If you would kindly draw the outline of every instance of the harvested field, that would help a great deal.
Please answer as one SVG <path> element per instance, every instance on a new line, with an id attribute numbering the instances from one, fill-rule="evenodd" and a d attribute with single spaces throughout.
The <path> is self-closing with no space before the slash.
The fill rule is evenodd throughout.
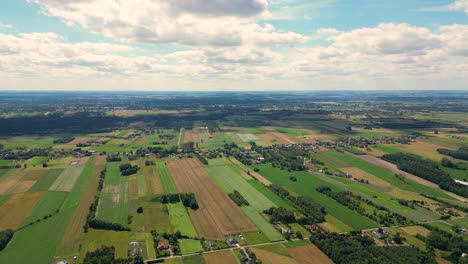
<path id="1" fill-rule="evenodd" d="M 309 244 L 309 245 L 297 247 L 289 248 L 287 250 L 291 255 L 298 263 L 305 264 L 313 264 L 317 263 L 324 264 L 333 264 L 333 261 L 328 258 L 323 252 L 314 245 L 313 244 Z"/>
<path id="2" fill-rule="evenodd" d="M 406 233 L 410 235 L 414 236 L 418 234 L 422 235 L 426 237 L 430 232 L 429 230 L 421 226 L 408 226 L 406 227 L 401 227 L 400 229 L 404 231 Z"/>
<path id="3" fill-rule="evenodd" d="M 423 157 L 431 159 L 436 161 L 440 161 L 445 156 L 437 152 L 437 149 L 444 148 L 444 147 L 426 142 L 421 141 L 417 141 L 410 144 L 397 144 L 392 146 L 396 147 L 396 148 L 404 150 L 404 151 L 419 155 Z"/>
<path id="4" fill-rule="evenodd" d="M 351 174 L 354 178 L 368 180 L 370 184 L 382 187 L 388 187 L 392 185 L 389 183 L 361 169 L 354 167 L 348 167 L 344 168 L 338 168 L 342 171 L 346 173 Z"/>
<path id="5" fill-rule="evenodd" d="M 296 264 L 296 263 L 292 258 L 285 256 L 273 253 L 268 251 L 255 248 L 251 248 L 252 251 L 257 257 L 259 259 L 265 264 Z"/>
<path id="6" fill-rule="evenodd" d="M 44 175 L 48 172 L 48 169 L 43 169 L 25 170 L 21 169 L 15 171 L 9 175 L 0 183 L 0 195 L 6 195 L 10 194 L 26 192 Z"/>
<path id="7" fill-rule="evenodd" d="M 199 137 L 197 132 L 196 129 L 191 129 L 193 130 L 186 130 L 185 132 L 184 139 L 184 143 L 192 142 L 195 143 L 199 142 Z"/>
<path id="8" fill-rule="evenodd" d="M 138 197 L 138 193 L 137 176 L 135 175 L 131 175 L 128 180 L 129 188 L 129 199 L 132 200 L 137 200 L 139 196 Z"/>
<path id="9" fill-rule="evenodd" d="M 9 200 L 0 207 L 0 230 L 12 229 L 14 230 L 19 227 L 37 204 L 42 197 L 45 192 L 35 192 L 33 193 L 26 193 L 16 194 L 12 196 Z"/>
<path id="10" fill-rule="evenodd" d="M 150 232 L 151 230 L 155 230 L 161 234 L 165 232 L 172 233 L 172 229 L 170 219 L 169 213 L 164 209 L 165 205 L 158 202 L 141 202 L 144 209 L 144 232 Z"/>
<path id="11" fill-rule="evenodd" d="M 294 144 L 295 142 L 290 139 L 284 134 L 283 134 L 276 132 L 267 132 L 264 134 L 259 134 L 258 137 L 268 144 L 270 145 L 277 144 Z"/>
<path id="12" fill-rule="evenodd" d="M 326 222 L 319 224 L 321 227 L 330 232 L 337 232 L 337 233 L 350 231 L 353 229 L 347 225 L 339 220 L 335 217 L 329 214 L 328 213 L 325 217 Z"/>
<path id="13" fill-rule="evenodd" d="M 73 188 L 85 165 L 83 164 L 85 163 L 81 164 L 81 160 L 79 164 L 71 165 L 69 165 L 60 175 L 52 185 L 49 190 L 54 191 L 71 191 Z"/>
<path id="14" fill-rule="evenodd" d="M 247 167 L 236 159 L 234 158 L 228 158 L 231 162 L 237 165 L 242 171 L 247 172 L 247 171 L 250 172 L 250 176 L 254 177 L 256 179 L 263 184 L 267 186 L 271 185 L 273 183 L 263 176 Z"/>
<path id="15" fill-rule="evenodd" d="M 92 170 L 89 180 L 85 186 L 84 190 L 79 203 L 74 212 L 73 215 L 64 232 L 57 250 L 58 253 L 63 254 L 69 255 L 76 254 L 79 250 L 79 246 L 83 239 L 85 235 L 83 231 L 83 227 L 86 222 L 87 217 L 89 212 L 89 206 L 93 201 L 96 193 L 99 180 L 100 172 L 105 168 L 105 164 L 100 164 L 95 167 L 88 163 L 89 168 L 84 169 L 84 173 L 87 173 Z M 95 163 L 96 158 L 92 161 Z"/>
<path id="16" fill-rule="evenodd" d="M 221 263 L 226 264 L 239 264 L 239 262 L 232 251 L 224 251 L 215 253 L 207 254 L 203 254 L 206 264 L 217 264 Z"/>
<path id="17" fill-rule="evenodd" d="M 184 160 L 167 161 L 168 167 L 179 191 L 184 192 L 192 192 L 196 195 L 200 208 L 194 211 L 190 211 L 194 223 L 200 236 L 209 239 L 223 239 L 224 235 L 233 234 L 256 230 L 255 226 L 242 212 L 204 170 L 199 161 L 194 159 L 182 159 Z"/>
<path id="18" fill-rule="evenodd" d="M 160 194 L 164 193 L 163 185 L 162 185 L 160 176 L 159 175 L 156 167 L 150 166 L 148 166 L 143 168 L 146 189 L 146 193 L 149 195 Z"/>
<path id="19" fill-rule="evenodd" d="M 438 185 L 436 184 L 416 176 L 409 173 L 403 171 L 397 168 L 397 165 L 394 164 L 375 157 L 367 155 L 356 155 L 356 157 L 386 169 L 394 173 L 404 175 L 405 177 L 410 179 L 416 182 L 429 187 L 434 188 L 440 189 Z"/>
<path id="20" fill-rule="evenodd" d="M 245 142 L 256 141 L 260 139 L 255 135 L 253 134 L 248 133 L 250 134 L 237 134 L 242 141 Z"/>

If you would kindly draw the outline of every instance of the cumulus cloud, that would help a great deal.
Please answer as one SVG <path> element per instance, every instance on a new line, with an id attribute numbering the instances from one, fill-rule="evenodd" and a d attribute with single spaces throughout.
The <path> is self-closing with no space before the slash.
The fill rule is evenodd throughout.
<path id="1" fill-rule="evenodd" d="M 421 27 L 416 27 L 405 24 L 381 24 L 374 28 L 363 28 L 339 34 L 331 38 L 334 42 L 334 46 L 342 49 L 371 54 L 420 54 L 424 53 L 428 50 L 440 48 L 442 44 L 440 38 L 432 33 L 429 29 Z"/>
<path id="2" fill-rule="evenodd" d="M 0 76 L 67 76 L 76 78 L 94 76 L 113 77 L 144 80 L 154 78 L 177 81 L 208 83 L 213 80 L 220 80 L 226 83 L 245 82 L 277 84 L 290 82 L 302 82 L 301 89 L 306 89 L 310 85 L 320 88 L 319 84 L 333 83 L 351 86 L 355 88 L 360 85 L 371 85 L 383 80 L 385 84 L 401 85 L 398 81 L 404 80 L 409 83 L 433 85 L 444 80 L 461 80 L 468 81 L 468 44 L 468 25 L 453 24 L 441 26 L 434 30 L 407 24 L 398 24 L 384 23 L 376 26 L 346 31 L 330 28 L 319 29 L 315 34 L 327 37 L 328 43 L 283 49 L 272 49 L 268 44 L 273 41 L 275 28 L 268 25 L 262 26 L 264 36 L 257 35 L 257 41 L 233 46 L 200 46 L 186 47 L 182 50 L 164 54 L 153 53 L 155 49 L 127 44 L 89 43 L 71 43 L 54 33 L 0 34 Z"/>
<path id="3" fill-rule="evenodd" d="M 121 54 L 133 50 L 133 48 L 128 46 L 115 44 L 101 43 L 91 43 L 87 42 L 79 43 L 68 43 L 63 40 L 55 33 L 30 33 L 14 35 L 0 34 L 0 73 L 3 75 L 27 75 L 70 76 L 114 74 L 132 74 L 145 65 L 150 65 L 155 63 L 154 59 L 143 57 L 126 57 Z"/>
<path id="4" fill-rule="evenodd" d="M 237 1 L 223 0 L 194 0 L 190 1 L 176 0 L 164 0 L 160 1 L 146 0 L 97 0 L 93 1 L 87 0 L 70 1 L 66 0 L 28 0 L 31 2 L 39 4 L 46 15 L 60 17 L 69 25 L 78 25 L 92 32 L 124 41 L 157 44 L 176 44 L 190 46 L 224 46 L 263 45 L 267 42 L 271 45 L 293 45 L 306 41 L 305 36 L 292 32 L 284 32 L 276 29 L 270 25 L 260 25 L 257 21 L 262 15 L 268 12 L 268 2 L 264 0 L 241 0 Z"/>
<path id="5" fill-rule="evenodd" d="M 449 9 L 453 10 L 462 11 L 466 13 L 468 13 L 468 0 L 456 0 L 453 4 L 449 5 Z"/>

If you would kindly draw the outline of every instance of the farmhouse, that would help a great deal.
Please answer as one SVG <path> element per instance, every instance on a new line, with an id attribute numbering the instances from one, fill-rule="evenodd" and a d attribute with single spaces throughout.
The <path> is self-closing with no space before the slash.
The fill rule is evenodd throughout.
<path id="1" fill-rule="evenodd" d="M 142 249 L 138 248 L 135 248 L 133 251 L 133 256 L 140 256 L 142 253 Z"/>
<path id="2" fill-rule="evenodd" d="M 229 236 L 228 239 L 229 243 L 232 245 L 238 244 L 238 242 L 236 238 L 232 236 Z"/>
<path id="3" fill-rule="evenodd" d="M 165 250 L 169 249 L 169 245 L 165 243 L 159 243 L 157 247 L 158 250 Z"/>

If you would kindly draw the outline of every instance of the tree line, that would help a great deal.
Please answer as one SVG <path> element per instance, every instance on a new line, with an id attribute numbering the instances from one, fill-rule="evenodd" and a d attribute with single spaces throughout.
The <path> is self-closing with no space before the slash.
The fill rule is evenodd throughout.
<path id="1" fill-rule="evenodd" d="M 95 229 L 99 229 L 119 231 L 130 231 L 130 228 L 124 226 L 118 223 L 114 223 L 96 219 L 96 213 L 99 202 L 101 192 L 103 188 L 106 174 L 106 169 L 101 171 L 99 178 L 98 189 L 97 193 L 94 198 L 94 200 L 90 206 L 89 211 L 85 225 L 83 226 L 84 232 L 87 232 L 90 227 Z"/>
<path id="2" fill-rule="evenodd" d="M 319 204 L 312 200 L 312 198 L 305 196 L 299 196 L 297 197 L 290 195 L 290 193 L 280 185 L 276 184 L 271 184 L 269 187 L 272 191 L 281 197 L 288 201 L 306 217 L 304 217 L 297 219 L 297 222 L 301 224 L 311 224 L 324 222 L 326 213 L 325 208 Z"/>
<path id="3" fill-rule="evenodd" d="M 405 217 L 395 213 L 382 206 L 376 204 L 369 200 L 363 198 L 350 192 L 339 192 L 333 191 L 329 186 L 321 185 L 315 190 L 328 196 L 339 203 L 364 216 L 383 225 L 387 226 L 396 225 L 404 225 L 412 222 Z M 361 202 L 365 203 L 375 208 L 373 212 L 367 212 L 361 204 Z"/>
<path id="4" fill-rule="evenodd" d="M 190 208 L 193 210 L 195 210 L 199 208 L 199 206 L 195 196 L 194 193 L 179 193 L 175 194 L 165 194 L 161 195 L 160 200 L 160 202 L 164 204 L 171 203 L 175 203 L 182 202 L 182 204 L 186 207 Z"/>
<path id="5" fill-rule="evenodd" d="M 392 163 L 396 164 L 398 168 L 406 172 L 410 173 L 439 185 L 440 188 L 454 193 L 466 198 L 468 198 L 468 188 L 465 186 L 456 182 L 451 178 L 449 174 L 439 168 L 439 164 L 433 161 L 425 159 L 415 155 L 403 153 L 397 153 L 395 154 L 385 154 L 381 158 Z"/>
<path id="6" fill-rule="evenodd" d="M 314 233 L 309 240 L 313 243 L 331 259 L 335 264 L 392 264 L 396 263 L 421 264 L 436 264 L 434 256 L 431 252 L 424 252 L 415 247 L 405 246 L 382 247 L 376 245 L 372 237 L 364 235 L 359 231 L 353 231 L 346 234 L 328 233 L 320 232 Z"/>

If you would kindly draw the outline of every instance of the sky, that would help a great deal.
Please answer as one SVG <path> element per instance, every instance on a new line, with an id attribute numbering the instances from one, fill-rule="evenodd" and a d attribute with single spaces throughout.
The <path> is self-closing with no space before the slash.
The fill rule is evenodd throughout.
<path id="1" fill-rule="evenodd" d="M 226 91 L 243 90 L 429 90 L 468 90 L 468 0 L 190 0 L 10 0 L 0 3 L 0 90 L 144 90 L 167 91 L 202 90 Z"/>

